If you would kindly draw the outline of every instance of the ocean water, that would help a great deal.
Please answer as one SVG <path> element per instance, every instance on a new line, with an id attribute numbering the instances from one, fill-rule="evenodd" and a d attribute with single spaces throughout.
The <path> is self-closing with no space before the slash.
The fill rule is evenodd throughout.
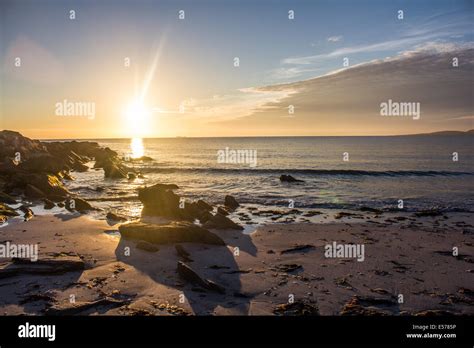
<path id="1" fill-rule="evenodd" d="M 179 194 L 190 199 L 202 198 L 214 204 L 222 204 L 225 195 L 230 194 L 236 197 L 239 202 L 251 205 L 270 207 L 288 207 L 291 199 L 296 209 L 342 209 L 355 210 L 365 207 L 398 210 L 398 200 L 403 199 L 405 211 L 416 211 L 434 208 L 450 211 L 471 212 L 474 207 L 474 157 L 472 136 L 399 136 L 395 137 L 298 137 L 204 138 L 121 139 L 111 140 L 93 140 L 116 151 L 122 156 L 150 156 L 154 161 L 129 164 L 145 174 L 145 179 L 127 180 L 104 179 L 102 170 L 74 174 L 76 180 L 68 185 L 71 190 L 88 199 L 102 199 L 96 205 L 124 210 L 130 215 L 138 216 L 142 207 L 138 201 L 117 201 L 113 199 L 135 195 L 137 187 L 159 183 L 175 183 L 180 187 Z M 218 151 L 232 150 L 245 150 L 256 151 L 256 163 L 218 163 Z M 279 178 L 284 173 L 305 181 L 302 183 L 281 183 Z M 458 153 L 458 160 L 453 162 L 453 153 Z M 96 187 L 104 188 L 101 192 L 94 191 Z"/>

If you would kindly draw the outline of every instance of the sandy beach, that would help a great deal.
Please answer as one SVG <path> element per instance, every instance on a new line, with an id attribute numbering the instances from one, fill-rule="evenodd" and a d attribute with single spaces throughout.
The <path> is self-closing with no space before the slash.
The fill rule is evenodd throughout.
<path id="1" fill-rule="evenodd" d="M 83 269 L 56 273 L 53 269 L 38 275 L 20 271 L 13 276 L 2 275 L 4 270 L 13 267 L 12 261 L 3 259 L 0 281 L 0 313 L 7 315 L 75 314 L 80 315 L 295 315 L 308 314 L 331 315 L 408 315 L 473 314 L 472 274 L 474 253 L 473 220 L 470 214 L 453 214 L 449 216 L 417 218 L 415 225 L 408 214 L 398 220 L 374 219 L 372 214 L 367 214 L 367 222 L 345 217 L 342 221 L 323 224 L 277 224 L 261 226 L 249 235 L 236 230 L 212 230 L 225 241 L 225 246 L 191 243 L 179 243 L 190 254 L 185 263 L 201 276 L 224 288 L 224 293 L 206 290 L 187 281 L 177 273 L 177 263 L 184 260 L 177 252 L 174 244 L 160 244 L 156 252 L 137 248 L 138 241 L 125 239 L 117 232 L 119 224 L 111 225 L 110 221 L 98 220 L 77 213 L 37 216 L 26 222 L 14 221 L 0 229 L 0 241 L 21 244 L 39 243 L 39 260 L 77 260 L 83 264 Z M 324 246 L 333 242 L 365 245 L 365 261 L 325 257 Z M 452 256 L 452 247 L 458 247 L 459 256 Z M 403 294 L 403 304 L 399 300 L 399 294 Z M 130 253 L 125 255 L 128 246 Z"/>

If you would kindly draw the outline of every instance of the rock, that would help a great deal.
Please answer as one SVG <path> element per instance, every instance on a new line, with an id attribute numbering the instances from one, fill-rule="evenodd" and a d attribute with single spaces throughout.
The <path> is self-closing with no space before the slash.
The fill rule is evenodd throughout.
<path id="1" fill-rule="evenodd" d="M 225 289 L 221 286 L 209 280 L 201 278 L 193 269 L 184 263 L 178 260 L 177 270 L 178 274 L 185 280 L 189 282 L 200 286 L 205 289 L 222 294 L 225 294 Z"/>
<path id="2" fill-rule="evenodd" d="M 11 196 L 3 192 L 0 192 L 0 203 L 12 204 L 16 204 L 17 203 L 15 199 Z"/>
<path id="3" fill-rule="evenodd" d="M 293 316 L 314 316 L 319 315 L 319 311 L 314 301 L 306 300 L 297 300 L 292 303 L 287 303 L 278 305 L 273 311 L 274 315 Z"/>
<path id="4" fill-rule="evenodd" d="M 46 196 L 45 195 L 41 190 L 40 190 L 34 186 L 29 184 L 28 183 L 25 189 L 25 196 L 31 199 L 40 199 Z"/>
<path id="5" fill-rule="evenodd" d="M 276 266 L 272 268 L 277 271 L 289 273 L 296 271 L 302 270 L 303 267 L 301 265 L 297 264 L 281 264 Z"/>
<path id="6" fill-rule="evenodd" d="M 134 173 L 128 173 L 127 176 L 128 180 L 135 180 L 137 177 L 138 176 Z"/>
<path id="7" fill-rule="evenodd" d="M 228 212 L 225 208 L 221 207 L 218 207 L 217 209 L 217 213 L 222 215 L 225 216 L 229 215 L 229 210 Z"/>
<path id="8" fill-rule="evenodd" d="M 340 212 L 336 214 L 335 214 L 334 218 L 336 219 L 340 219 L 346 217 L 363 218 L 360 214 L 357 214 L 345 212 Z"/>
<path id="9" fill-rule="evenodd" d="M 194 261 L 190 258 L 190 254 L 184 249 L 184 247 L 178 244 L 174 246 L 176 250 L 178 255 L 186 262 L 191 262 Z"/>
<path id="10" fill-rule="evenodd" d="M 19 208 L 24 214 L 23 219 L 24 217 L 24 221 L 27 221 L 33 218 L 34 214 L 32 210 L 28 207 L 24 205 L 23 205 Z"/>
<path id="11" fill-rule="evenodd" d="M 190 212 L 194 206 L 189 206 L 185 205 L 186 210 L 180 207 L 180 197 L 172 191 L 178 186 L 174 185 L 170 185 L 158 184 L 153 186 L 141 188 L 138 191 L 138 197 L 143 204 L 142 216 L 161 216 L 176 219 L 193 221 L 195 217 L 195 213 Z"/>
<path id="12" fill-rule="evenodd" d="M 442 213 L 440 210 L 434 209 L 430 209 L 432 210 L 423 210 L 415 213 L 414 215 L 417 217 L 434 217 L 442 215 Z"/>
<path id="13" fill-rule="evenodd" d="M 140 240 L 136 245 L 137 248 L 143 250 L 150 252 L 156 252 L 160 249 L 155 245 L 153 244 L 143 240 Z"/>
<path id="14" fill-rule="evenodd" d="M 42 201 L 44 201 L 44 209 L 49 210 L 55 207 L 55 203 L 50 200 L 46 198 Z"/>
<path id="15" fill-rule="evenodd" d="M 243 230 L 243 227 L 237 224 L 225 216 L 220 214 L 216 214 L 203 225 L 203 227 L 211 229 L 230 229 Z"/>
<path id="16" fill-rule="evenodd" d="M 297 179 L 290 175 L 281 175 L 280 177 L 280 181 L 283 182 L 293 183 L 296 182 L 305 182 L 302 180 Z"/>
<path id="17" fill-rule="evenodd" d="M 110 297 L 106 297 L 95 301 L 89 302 L 75 302 L 70 305 L 69 301 L 67 306 L 54 305 L 50 307 L 45 310 L 45 314 L 53 316 L 60 315 L 62 316 L 67 315 L 76 315 L 80 313 L 93 308 L 102 307 L 110 307 L 110 308 L 123 306 L 129 303 L 131 300 L 118 300 Z"/>
<path id="18" fill-rule="evenodd" d="M 19 214 L 12 208 L 5 204 L 1 203 L 0 204 L 0 215 L 7 216 L 18 216 Z"/>
<path id="19" fill-rule="evenodd" d="M 190 242 L 217 245 L 225 245 L 224 241 L 219 237 L 206 229 L 188 222 L 173 222 L 165 225 L 151 224 L 140 222 L 132 222 L 130 223 L 123 224 L 119 227 L 119 231 L 124 238 L 135 239 L 141 239 L 151 243 L 160 244 L 177 243 Z"/>
<path id="20" fill-rule="evenodd" d="M 209 211 L 209 212 L 213 210 L 213 207 L 209 204 L 203 200 L 201 200 L 201 199 L 197 201 L 197 206 L 202 210 Z"/>
<path id="21" fill-rule="evenodd" d="M 350 301 L 345 304 L 340 313 L 340 315 L 346 316 L 347 315 L 361 315 L 366 316 L 383 315 L 393 315 L 397 311 L 398 305 L 397 301 L 392 298 L 385 298 L 365 297 L 354 295 Z"/>
<path id="22" fill-rule="evenodd" d="M 83 260 L 78 257 L 74 256 L 72 257 L 64 257 L 40 259 L 33 261 L 26 259 L 13 258 L 11 263 L 7 264 L 8 265 L 0 269 L 0 279 L 23 274 L 39 274 L 43 275 L 58 274 L 75 271 L 81 271 L 85 269 L 85 264 Z"/>
<path id="23" fill-rule="evenodd" d="M 126 221 L 129 219 L 123 215 L 111 212 L 109 212 L 106 214 L 106 218 L 110 220 L 117 221 Z"/>
<path id="24" fill-rule="evenodd" d="M 307 244 L 305 245 L 295 245 L 294 247 L 287 249 L 281 251 L 280 254 L 284 254 L 296 252 L 305 252 L 316 249 L 314 245 Z"/>
<path id="25" fill-rule="evenodd" d="M 363 206 L 363 207 L 360 208 L 360 211 L 367 212 L 371 212 L 377 214 L 382 214 L 383 212 L 382 210 L 374 208 L 368 207 Z"/>
<path id="26" fill-rule="evenodd" d="M 230 195 L 226 195 L 225 197 L 224 206 L 230 209 L 230 210 L 234 210 L 238 207 L 240 206 L 240 205 L 234 197 Z"/>
<path id="27" fill-rule="evenodd" d="M 128 178 L 128 174 L 127 170 L 118 164 L 111 162 L 107 162 L 102 164 L 102 167 L 104 171 L 104 174 L 105 178 L 114 178 L 118 179 L 123 178 Z"/>
<path id="28" fill-rule="evenodd" d="M 70 211 L 77 211 L 81 213 L 84 213 L 91 210 L 97 210 L 85 200 L 81 198 L 77 197 L 74 197 L 69 200 L 66 204 L 66 209 Z"/>

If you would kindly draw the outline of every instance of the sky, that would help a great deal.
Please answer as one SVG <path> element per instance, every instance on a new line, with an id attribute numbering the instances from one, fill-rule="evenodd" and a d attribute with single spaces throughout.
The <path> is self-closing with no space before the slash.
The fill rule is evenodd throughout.
<path id="1" fill-rule="evenodd" d="M 411 134 L 447 130 L 468 130 L 474 128 L 473 87 L 474 58 L 473 25 L 474 1 L 420 0 L 392 1 L 307 0 L 213 1 L 202 0 L 184 1 L 135 0 L 99 1 L 3 0 L 0 4 L 0 128 L 16 130 L 33 138 L 91 138 L 205 136 L 376 135 Z M 422 117 L 384 117 L 380 115 L 381 104 L 388 101 L 419 103 Z M 77 108 L 80 103 L 93 107 L 93 116 Z M 74 107 L 72 113 L 58 112 L 58 104 Z M 289 11 L 294 11 L 294 19 L 289 19 Z M 183 9 L 184 19 L 178 18 Z M 70 19 L 72 9 L 76 18 Z M 454 57 L 459 63 L 453 66 Z"/>

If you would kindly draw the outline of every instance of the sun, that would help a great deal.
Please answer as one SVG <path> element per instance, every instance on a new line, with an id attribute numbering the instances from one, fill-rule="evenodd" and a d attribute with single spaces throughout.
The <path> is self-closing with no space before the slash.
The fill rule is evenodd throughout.
<path id="1" fill-rule="evenodd" d="M 138 101 L 134 101 L 128 105 L 124 113 L 125 117 L 125 125 L 129 134 L 133 137 L 138 137 L 143 136 L 149 131 L 150 127 L 150 112 L 142 102 Z"/>

